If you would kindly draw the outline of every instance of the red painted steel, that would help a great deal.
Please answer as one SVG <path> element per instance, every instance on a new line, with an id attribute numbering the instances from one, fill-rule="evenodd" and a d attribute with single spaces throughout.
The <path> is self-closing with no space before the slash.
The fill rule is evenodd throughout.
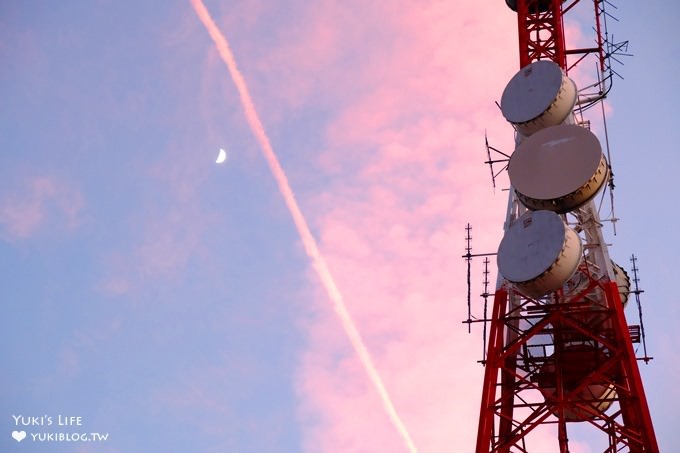
<path id="1" fill-rule="evenodd" d="M 560 291 L 555 292 L 548 301 L 527 298 L 511 289 L 500 288 L 495 294 L 483 387 L 476 452 L 533 452 L 530 435 L 540 426 L 557 425 L 557 444 L 560 452 L 568 452 L 567 426 L 571 423 L 586 423 L 609 444 L 603 452 L 659 453 L 633 348 L 616 283 L 593 277 L 582 291 L 574 295 L 566 296 Z M 585 276 L 591 272 L 585 264 L 580 270 Z M 508 342 L 508 332 L 513 332 L 515 338 Z M 509 297 L 516 300 L 515 306 L 509 305 Z"/>
<path id="2" fill-rule="evenodd" d="M 517 0 L 517 9 L 520 63 L 520 67 L 524 67 L 534 61 L 543 60 L 550 60 L 558 63 L 561 67 L 566 68 L 566 53 L 561 10 L 562 6 L 562 0 Z"/>

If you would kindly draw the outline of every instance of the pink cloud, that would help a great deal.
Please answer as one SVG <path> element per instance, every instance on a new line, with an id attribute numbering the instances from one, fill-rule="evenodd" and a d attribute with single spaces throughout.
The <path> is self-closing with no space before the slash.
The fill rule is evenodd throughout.
<path id="1" fill-rule="evenodd" d="M 129 279 L 126 278 L 119 275 L 114 275 L 104 279 L 97 284 L 97 290 L 103 293 L 112 295 L 117 296 L 125 294 L 129 292 L 132 288 L 132 284 Z"/>
<path id="2" fill-rule="evenodd" d="M 479 5 L 474 9 L 451 1 L 413 4 L 376 3 L 356 21 L 326 18 L 325 29 L 350 29 L 350 41 L 366 39 L 366 53 L 355 57 L 350 71 L 341 73 L 342 58 L 328 63 L 318 79 L 351 78 L 351 83 L 337 85 L 342 107 L 327 129 L 326 148 L 318 163 L 329 176 L 329 188 L 311 202 L 315 210 L 310 216 L 317 225 L 324 254 L 399 412 L 420 451 L 470 450 L 475 442 L 482 369 L 476 362 L 481 356 L 481 331 L 469 336 L 460 321 L 466 316 L 464 250 L 465 222 L 477 223 L 475 247 L 494 252 L 502 230 L 505 195 L 492 196 L 482 140 L 485 126 L 505 132 L 504 144 L 512 143 L 512 132 L 493 103 L 515 70 L 516 53 L 510 44 L 508 55 L 497 58 L 499 45 L 515 34 L 513 17 L 505 9 Z M 323 293 L 319 293 L 319 306 L 308 316 L 309 350 L 303 355 L 299 376 L 302 421 L 308 451 L 401 451 L 405 448 L 380 408 L 377 396 L 339 330 L 334 314 L 323 306 Z M 343 48 L 333 50 L 330 55 L 343 56 Z M 374 36 L 380 36 L 380 45 L 369 44 Z M 314 26 L 305 42 L 314 41 Z"/>
<path id="3" fill-rule="evenodd" d="M 80 216 L 85 204 L 82 194 L 65 182 L 53 177 L 40 176 L 30 179 L 24 182 L 20 188 L 0 194 L 0 233 L 6 240 L 26 239 L 48 226 L 53 230 L 57 227 L 63 227 L 71 231 L 79 225 L 81 220 Z"/>

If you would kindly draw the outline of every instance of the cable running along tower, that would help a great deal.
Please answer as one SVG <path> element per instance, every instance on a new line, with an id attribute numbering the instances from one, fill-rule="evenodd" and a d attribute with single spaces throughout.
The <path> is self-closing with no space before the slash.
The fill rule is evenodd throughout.
<path id="1" fill-rule="evenodd" d="M 502 114 L 515 128 L 515 150 L 508 156 L 486 144 L 494 179 L 494 164 L 504 163 L 511 184 L 503 237 L 496 255 L 499 274 L 490 317 L 486 316 L 488 270 L 485 266 L 485 312 L 482 320 L 468 316 L 467 323 L 482 322 L 489 334 L 483 361 L 485 367 L 476 452 L 529 453 L 570 452 L 569 440 L 586 442 L 594 452 L 659 453 L 633 344 L 640 342 L 641 325 L 628 325 L 623 311 L 631 293 L 638 296 L 637 282 L 633 291 L 626 271 L 610 259 L 602 228 L 603 222 L 616 220 L 612 207 L 607 219 L 600 219 L 599 206 L 614 187 L 607 139 L 603 145 L 590 129 L 590 121 L 584 119 L 584 111 L 598 106 L 602 109 L 605 140 L 607 135 L 602 104 L 617 74 L 610 64 L 627 51 L 627 43 L 615 43 L 607 31 L 605 7 L 614 5 L 604 0 L 506 0 L 507 6 L 517 14 L 520 69 L 505 87 L 500 104 Z M 565 42 L 564 18 L 573 11 L 585 11 L 594 18 L 594 42 L 591 48 L 568 48 Z M 578 64 L 580 81 L 585 71 L 595 75 L 593 85 L 578 88 L 569 75 Z M 468 224 L 467 247 L 468 275 L 472 256 L 471 250 Z M 490 150 L 501 153 L 505 158 L 492 160 Z M 554 447 L 545 450 L 546 439 L 554 439 Z"/>

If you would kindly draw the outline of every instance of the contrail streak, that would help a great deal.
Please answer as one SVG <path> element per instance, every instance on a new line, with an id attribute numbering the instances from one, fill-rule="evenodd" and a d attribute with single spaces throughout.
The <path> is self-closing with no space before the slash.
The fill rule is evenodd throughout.
<path id="1" fill-rule="evenodd" d="M 399 433 L 403 438 L 409 450 L 415 453 L 417 450 L 406 428 L 399 416 L 355 324 L 347 309 L 342 296 L 335 282 L 300 209 L 284 172 L 275 154 L 260 120 L 244 79 L 237 66 L 226 39 L 212 19 L 207 9 L 201 0 L 191 0 L 192 6 L 213 40 L 222 59 L 227 66 L 238 92 L 250 127 L 259 143 L 293 219 L 306 251 L 321 281 L 333 303 L 334 308 L 349 339 L 377 392 L 390 419 Z"/>

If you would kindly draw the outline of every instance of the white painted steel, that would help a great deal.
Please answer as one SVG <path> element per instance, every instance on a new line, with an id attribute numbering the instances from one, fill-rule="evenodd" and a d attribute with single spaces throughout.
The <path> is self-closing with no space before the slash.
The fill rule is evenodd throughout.
<path id="1" fill-rule="evenodd" d="M 560 124 L 569 116 L 577 100 L 577 89 L 574 83 L 557 64 L 551 61 L 541 60 L 530 64 L 521 69 L 510 81 L 504 90 L 501 100 L 501 109 L 505 118 L 514 125 L 522 135 L 528 136 L 544 128 Z"/>
<path id="2" fill-rule="evenodd" d="M 628 302 L 630 291 L 630 279 L 628 274 L 623 267 L 612 261 L 613 272 L 618 289 L 621 301 L 625 309 Z M 584 292 L 590 284 L 589 274 L 585 274 L 581 271 L 577 271 L 565 286 L 564 291 L 565 296 L 573 296 Z M 590 273 L 590 277 L 601 278 L 602 276 L 601 272 L 594 271 L 596 267 L 591 264 Z M 586 261 L 590 261 L 590 257 L 585 257 Z"/>
<path id="3" fill-rule="evenodd" d="M 525 139 L 517 148 L 511 157 L 508 168 L 510 180 L 521 202 L 530 209 L 539 210 L 550 210 L 560 213 L 568 212 L 579 207 L 592 198 L 606 182 L 608 175 L 608 166 L 597 137 L 588 130 L 580 126 L 563 124 L 544 129 Z"/>
<path id="4" fill-rule="evenodd" d="M 621 300 L 625 308 L 627 304 L 630 292 L 630 279 L 625 269 L 616 263 L 612 262 L 613 266 L 613 270 L 618 289 Z"/>
<path id="5" fill-rule="evenodd" d="M 560 216 L 551 211 L 528 211 L 520 217 L 507 229 L 499 247 L 497 258 L 498 269 L 505 279 L 513 283 L 525 295 L 536 298 L 562 287 L 573 275 L 580 261 L 582 253 L 581 241 L 578 235 L 564 223 Z"/>

